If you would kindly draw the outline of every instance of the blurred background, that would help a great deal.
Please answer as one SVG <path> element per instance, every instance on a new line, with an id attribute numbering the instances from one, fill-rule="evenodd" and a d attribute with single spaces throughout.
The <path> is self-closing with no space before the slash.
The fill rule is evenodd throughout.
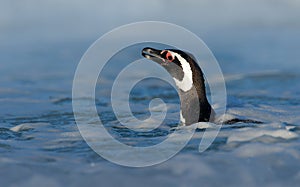
<path id="1" fill-rule="evenodd" d="M 88 2 L 78 1 L 28 1 L 19 2 L 13 1 L 1 1 L 0 15 L 0 46 L 1 50 L 0 81 L 2 89 L 14 87 L 9 82 L 19 83 L 30 82 L 37 84 L 37 80 L 48 79 L 47 87 L 55 89 L 62 86 L 71 89 L 71 83 L 77 64 L 84 53 L 93 42 L 105 33 L 116 27 L 133 22 L 150 20 L 171 22 L 184 27 L 198 35 L 210 48 L 219 62 L 224 74 L 235 74 L 247 72 L 257 72 L 267 70 L 284 70 L 298 72 L 300 67 L 299 58 L 299 33 L 300 3 L 296 0 L 279 1 L 275 0 L 262 0 L 246 1 L 230 0 L 225 2 L 221 1 L 212 2 L 207 0 L 195 1 L 172 1 L 172 2 L 157 0 L 149 2 L 131 1 L 92 1 Z M 6 105 L 6 111 L 11 107 Z M 61 84 L 56 84 L 58 79 Z"/>
<path id="2" fill-rule="evenodd" d="M 139 21 L 165 21 L 182 26 L 196 34 L 203 40 L 215 55 L 225 76 L 229 98 L 229 107 L 240 107 L 235 112 L 240 111 L 259 120 L 266 121 L 277 131 L 290 125 L 297 129 L 300 121 L 299 117 L 300 91 L 299 80 L 300 60 L 300 1 L 294 0 L 231 0 L 169 1 L 161 0 L 141 1 L 137 0 L 83 1 L 78 0 L 68 1 L 49 0 L 39 1 L 30 0 L 22 1 L 10 1 L 0 0 L 0 167 L 0 182 L 5 186 L 22 185 L 26 186 L 47 185 L 52 186 L 75 185 L 136 185 L 153 186 L 174 185 L 185 186 L 205 184 L 209 186 L 246 184 L 250 186 L 261 185 L 286 185 L 295 186 L 300 180 L 299 161 L 300 155 L 298 138 L 291 140 L 283 135 L 276 139 L 260 139 L 246 143 L 246 148 L 241 148 L 243 144 L 229 144 L 228 139 L 232 134 L 226 134 L 220 140 L 220 147 L 199 157 L 195 156 L 197 148 L 196 142 L 193 151 L 177 156 L 166 163 L 151 168 L 135 169 L 120 167 L 107 162 L 91 151 L 78 135 L 72 114 L 71 93 L 73 76 L 81 57 L 90 45 L 105 33 L 121 25 Z M 292 138 L 297 137 L 299 132 L 295 130 Z M 11 129 L 23 124 L 22 129 Z M 242 150 L 251 150 L 248 154 Z M 246 113 L 245 108 L 252 109 Z M 261 111 L 255 115 L 253 111 Z M 233 129 L 231 133 L 237 133 Z"/>

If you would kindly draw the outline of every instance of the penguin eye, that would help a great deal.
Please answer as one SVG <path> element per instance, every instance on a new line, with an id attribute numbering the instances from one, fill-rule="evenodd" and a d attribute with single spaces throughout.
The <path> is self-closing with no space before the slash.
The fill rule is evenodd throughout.
<path id="1" fill-rule="evenodd" d="M 166 56 L 166 59 L 170 62 L 172 62 L 174 59 L 173 55 L 169 52 L 167 52 L 165 58 Z"/>

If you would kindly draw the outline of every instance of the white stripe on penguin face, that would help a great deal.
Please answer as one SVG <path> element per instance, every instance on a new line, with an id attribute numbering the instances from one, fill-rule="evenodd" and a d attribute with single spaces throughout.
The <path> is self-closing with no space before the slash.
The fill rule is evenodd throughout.
<path id="1" fill-rule="evenodd" d="M 190 90 L 192 88 L 193 84 L 193 80 L 192 78 L 193 76 L 190 64 L 180 55 L 174 52 L 170 51 L 172 55 L 177 57 L 177 58 L 181 64 L 183 71 L 184 75 L 182 80 L 181 81 L 175 78 L 173 78 L 177 87 L 183 91 L 185 92 Z"/>

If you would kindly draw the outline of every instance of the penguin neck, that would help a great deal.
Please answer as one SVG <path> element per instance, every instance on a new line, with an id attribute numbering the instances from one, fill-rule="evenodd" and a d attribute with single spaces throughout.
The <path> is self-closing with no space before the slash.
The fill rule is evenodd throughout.
<path id="1" fill-rule="evenodd" d="M 207 99 L 206 92 L 204 76 L 202 71 L 198 65 L 195 61 L 191 61 L 190 63 L 182 64 L 182 69 L 183 69 L 182 73 L 174 72 L 169 72 L 174 75 L 173 78 L 179 91 L 179 95 L 181 104 L 181 121 L 187 125 L 199 122 L 206 122 L 210 120 L 210 116 L 213 110 Z"/>
<path id="2" fill-rule="evenodd" d="M 188 125 L 199 122 L 206 122 L 210 121 L 210 117 L 212 112 L 212 108 L 207 99 L 206 94 L 204 81 L 202 81 L 203 77 L 202 77 L 198 79 L 200 80 L 196 80 L 193 85 L 193 89 L 187 90 L 189 91 L 184 91 L 178 87 L 181 106 L 181 121 L 186 125 Z"/>

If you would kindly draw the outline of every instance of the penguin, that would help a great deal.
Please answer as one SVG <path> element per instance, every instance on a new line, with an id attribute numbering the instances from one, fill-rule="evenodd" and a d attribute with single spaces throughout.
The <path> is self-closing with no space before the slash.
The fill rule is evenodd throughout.
<path id="1" fill-rule="evenodd" d="M 192 54 L 176 49 L 163 49 L 161 50 L 148 47 L 142 49 L 142 56 L 157 63 L 167 70 L 172 77 L 175 82 L 178 92 L 181 106 L 180 117 L 181 122 L 185 125 L 190 125 L 199 122 L 210 122 L 214 120 L 215 113 L 212 107 L 208 101 L 206 94 L 205 81 L 203 73 L 196 60 Z"/>

